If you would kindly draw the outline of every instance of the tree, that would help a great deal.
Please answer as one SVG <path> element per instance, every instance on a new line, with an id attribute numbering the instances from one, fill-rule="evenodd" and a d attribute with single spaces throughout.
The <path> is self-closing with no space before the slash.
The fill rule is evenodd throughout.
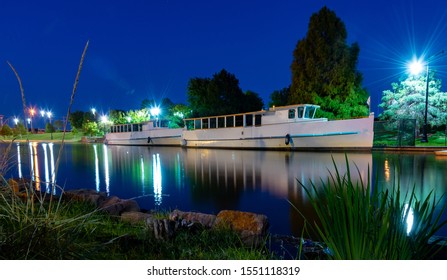
<path id="1" fill-rule="evenodd" d="M 5 137 L 13 135 L 13 131 L 9 125 L 5 124 L 1 127 L 0 132 L 0 136 L 1 134 L 4 138 Z"/>
<path id="2" fill-rule="evenodd" d="M 47 133 L 51 133 L 55 132 L 55 128 L 54 128 L 53 124 L 52 124 L 48 122 L 45 127 L 45 132 Z"/>
<path id="3" fill-rule="evenodd" d="M 262 101 L 257 94 L 249 93 L 248 95 L 244 94 L 239 85 L 239 81 L 235 76 L 224 69 L 219 72 L 214 74 L 212 78 L 194 78 L 189 81 L 188 88 L 188 102 L 192 111 L 192 117 L 198 117 L 216 115 L 232 114 L 251 111 L 253 104 L 247 104 L 246 100 L 251 100 L 257 102 Z M 260 108 L 255 109 L 259 110 Z"/>
<path id="4" fill-rule="evenodd" d="M 241 110 L 245 112 L 258 111 L 262 109 L 264 105 L 264 103 L 262 99 L 259 95 L 259 94 L 250 90 L 247 90 L 244 95 L 243 103 L 245 103 Z"/>
<path id="5" fill-rule="evenodd" d="M 13 129 L 13 135 L 16 136 L 26 135 L 27 131 L 23 123 L 18 123 Z"/>
<path id="6" fill-rule="evenodd" d="M 278 106 L 284 106 L 289 104 L 288 101 L 290 93 L 290 86 L 279 90 L 275 90 L 270 96 L 270 100 L 268 104 L 269 107 Z"/>
<path id="7" fill-rule="evenodd" d="M 400 119 L 416 119 L 418 127 L 421 128 L 424 122 L 426 87 L 426 80 L 424 76 L 415 76 L 411 75 L 404 80 L 400 80 L 398 83 L 391 83 L 392 90 L 384 90 L 379 107 L 383 108 L 383 112 L 378 116 L 382 120 L 394 122 Z M 433 126 L 445 125 L 447 118 L 447 94 L 441 91 L 441 81 L 435 78 L 434 72 L 431 72 L 429 80 L 429 89 L 427 123 Z"/>
<path id="8" fill-rule="evenodd" d="M 95 135 L 99 134 L 99 130 L 98 126 L 96 122 L 95 122 L 88 121 L 83 124 L 83 131 L 85 135 L 90 135 L 91 138 L 94 134 Z"/>
<path id="9" fill-rule="evenodd" d="M 61 120 L 55 120 L 53 123 L 54 128 L 60 131 L 63 129 L 64 125 L 63 121 Z"/>
<path id="10" fill-rule="evenodd" d="M 71 113 L 69 117 L 69 120 L 72 127 L 77 129 L 80 130 L 82 129 L 84 120 L 84 112 L 79 110 Z"/>
<path id="11" fill-rule="evenodd" d="M 293 53 L 294 58 L 291 65 L 292 81 L 288 103 L 313 103 L 321 106 L 321 115 L 330 118 L 345 118 L 368 115 L 369 110 L 366 104 L 368 97 L 366 90 L 361 86 L 362 76 L 356 69 L 359 51 L 359 46 L 355 43 L 350 46 L 346 44 L 347 33 L 344 23 L 337 17 L 335 13 L 324 6 L 319 12 L 311 16 L 306 37 L 298 42 Z"/>

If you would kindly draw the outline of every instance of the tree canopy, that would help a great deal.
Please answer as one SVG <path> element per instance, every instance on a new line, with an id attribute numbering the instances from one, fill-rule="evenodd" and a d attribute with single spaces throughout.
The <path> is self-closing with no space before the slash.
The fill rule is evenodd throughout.
<path id="1" fill-rule="evenodd" d="M 383 93 L 380 106 L 383 110 L 379 117 L 382 120 L 391 121 L 395 121 L 399 119 L 416 119 L 418 126 L 421 127 L 424 122 L 425 108 L 426 84 L 426 80 L 425 76 L 417 76 L 411 75 L 397 83 L 391 83 L 392 90 L 385 90 Z M 447 94 L 441 91 L 441 80 L 435 78 L 435 73 L 431 72 L 429 79 L 428 106 L 427 123 L 433 126 L 445 125 L 447 118 Z"/>
<path id="2" fill-rule="evenodd" d="M 232 114 L 236 113 L 262 110 L 263 102 L 258 94 L 251 91 L 243 92 L 239 86 L 239 81 L 234 74 L 230 73 L 223 68 L 219 73 L 214 74 L 212 78 L 196 78 L 190 79 L 188 86 L 188 102 L 192 113 L 192 117 L 198 117 L 216 115 Z"/>
<path id="3" fill-rule="evenodd" d="M 360 47 L 355 43 L 349 46 L 346 41 L 347 33 L 344 23 L 337 17 L 335 13 L 324 6 L 319 12 L 311 16 L 306 37 L 298 42 L 293 53 L 293 60 L 291 65 L 292 81 L 288 103 L 312 103 L 320 105 L 324 116 L 331 118 L 345 118 L 368 115 L 369 109 L 366 103 L 368 96 L 367 92 L 362 86 L 362 75 L 356 69 Z"/>

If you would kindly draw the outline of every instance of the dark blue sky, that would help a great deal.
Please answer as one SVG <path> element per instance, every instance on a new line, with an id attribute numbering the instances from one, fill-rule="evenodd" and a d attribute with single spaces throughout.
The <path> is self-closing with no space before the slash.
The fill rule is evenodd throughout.
<path id="1" fill-rule="evenodd" d="M 293 51 L 298 40 L 305 37 L 310 17 L 325 5 L 336 13 L 346 25 L 349 43 L 357 42 L 360 46 L 358 68 L 364 77 L 364 85 L 372 96 L 372 110 L 377 111 L 381 93 L 403 74 L 406 63 L 415 55 L 431 54 L 447 48 L 447 2 L 439 0 L 359 0 L 297 0 L 293 1 L 239 0 L 215 1 L 205 0 L 87 1 L 42 1 L 1 0 L 0 8 L 0 113 L 8 117 L 22 113 L 20 92 L 17 81 L 6 61 L 10 61 L 19 73 L 22 79 L 27 103 L 36 107 L 53 110 L 56 119 L 65 115 L 81 54 L 87 39 L 90 43 L 73 108 L 85 111 L 92 107 L 104 112 L 110 109 L 138 109 L 144 98 L 159 100 L 165 96 L 176 102 L 186 103 L 187 84 L 190 78 L 211 76 L 223 68 L 237 76 L 242 90 L 256 91 L 267 103 L 271 92 L 289 85 L 291 80 L 290 67 Z M 431 63 L 431 68 L 438 71 L 438 78 L 447 80 L 446 58 Z"/>

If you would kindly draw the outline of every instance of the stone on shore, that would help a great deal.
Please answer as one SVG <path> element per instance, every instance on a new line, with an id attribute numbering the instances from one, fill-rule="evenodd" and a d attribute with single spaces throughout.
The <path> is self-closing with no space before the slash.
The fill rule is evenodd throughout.
<path id="1" fill-rule="evenodd" d="M 196 212 L 185 212 L 177 210 L 175 210 L 170 213 L 169 218 L 170 220 L 175 221 L 179 221 L 182 226 L 191 226 L 195 224 L 199 224 L 204 227 L 207 228 L 211 228 L 213 227 L 216 220 L 216 216 L 215 215 L 207 214 Z"/>
<path id="2" fill-rule="evenodd" d="M 253 213 L 247 212 L 228 210 L 224 210 L 218 213 L 215 223 L 216 228 L 220 226 L 228 227 L 238 233 L 241 239 L 245 245 L 250 246 L 259 246 L 265 244 L 265 239 L 269 228 L 269 224 L 267 216 Z"/>

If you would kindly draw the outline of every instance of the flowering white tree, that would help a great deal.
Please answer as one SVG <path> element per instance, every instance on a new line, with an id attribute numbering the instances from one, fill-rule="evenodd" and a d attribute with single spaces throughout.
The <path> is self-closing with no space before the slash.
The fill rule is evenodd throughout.
<path id="1" fill-rule="evenodd" d="M 400 119 L 416 119 L 418 128 L 422 126 L 424 122 L 426 90 L 426 80 L 425 76 L 419 76 L 410 75 L 407 79 L 399 81 L 398 83 L 392 83 L 392 90 L 387 90 L 383 91 L 380 107 L 383 108 L 383 112 L 379 115 L 380 120 L 392 121 L 396 121 Z M 433 126 L 437 126 L 446 124 L 447 118 L 447 93 L 441 91 L 441 80 L 435 79 L 433 71 L 429 79 L 428 106 L 427 123 Z"/>

